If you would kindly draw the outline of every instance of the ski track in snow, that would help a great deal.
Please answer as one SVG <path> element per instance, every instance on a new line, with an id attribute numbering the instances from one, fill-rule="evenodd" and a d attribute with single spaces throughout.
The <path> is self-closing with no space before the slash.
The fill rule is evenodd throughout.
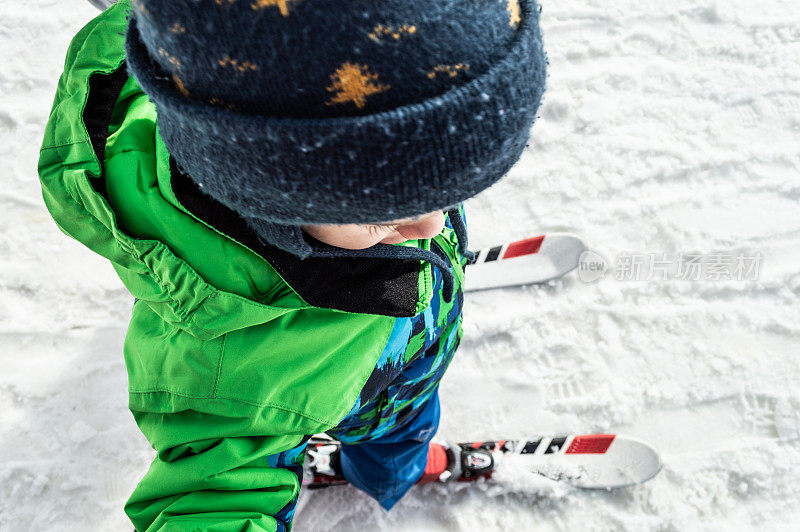
<path id="1" fill-rule="evenodd" d="M 550 63 L 548 91 L 527 152 L 504 181 L 468 203 L 472 248 L 546 232 L 567 231 L 580 234 L 591 247 L 610 259 L 622 252 L 762 253 L 762 276 L 754 282 L 602 281 L 594 286 L 580 283 L 575 274 L 544 286 L 480 292 L 466 297 L 464 342 L 442 385 L 443 414 L 440 436 L 445 439 L 522 438 L 537 433 L 612 431 L 643 437 L 659 446 L 665 466 L 659 477 L 642 486 L 615 492 L 581 492 L 541 479 L 502 469 L 491 484 L 417 487 L 388 514 L 363 493 L 348 487 L 302 494 L 294 530 L 390 530 L 394 531 L 543 530 L 791 530 L 800 520 L 800 358 L 800 218 L 796 204 L 800 198 L 800 14 L 789 1 L 665 2 L 545 0 L 542 21 Z M 23 3 L 0 0 L 3 16 L 0 20 L 0 155 L 4 164 L 0 208 L 0 530 L 131 530 L 121 507 L 153 455 L 127 410 L 122 344 L 132 301 L 108 263 L 60 233 L 45 210 L 35 171 L 41 137 L 69 39 L 95 12 L 88 2 L 45 0 Z"/>

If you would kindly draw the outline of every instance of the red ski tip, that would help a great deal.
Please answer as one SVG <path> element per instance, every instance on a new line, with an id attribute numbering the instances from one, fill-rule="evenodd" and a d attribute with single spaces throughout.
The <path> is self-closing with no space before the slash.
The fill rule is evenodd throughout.
<path id="1" fill-rule="evenodd" d="M 604 454 L 608 449 L 615 438 L 615 435 L 610 435 L 599 434 L 595 435 L 590 435 L 576 436 L 572 441 L 569 447 L 564 454 Z"/>
<path id="2" fill-rule="evenodd" d="M 503 256 L 503 259 L 507 259 L 537 253 L 540 249 L 545 236 L 545 235 L 535 237 L 514 242 L 509 244 Z"/>

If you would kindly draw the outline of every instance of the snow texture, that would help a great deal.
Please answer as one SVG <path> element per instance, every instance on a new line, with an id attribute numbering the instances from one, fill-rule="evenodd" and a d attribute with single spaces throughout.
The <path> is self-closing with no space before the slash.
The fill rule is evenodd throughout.
<path id="1" fill-rule="evenodd" d="M 574 275 L 547 285 L 468 294 L 465 311 L 465 341 L 442 386 L 443 414 L 440 436 L 446 439 L 520 438 L 537 433 L 608 431 L 639 436 L 657 444 L 663 454 L 664 470 L 646 485 L 615 492 L 585 492 L 506 470 L 491 484 L 417 487 L 389 513 L 351 487 L 302 495 L 295 530 L 469 531 L 474 530 L 797 530 L 800 494 L 800 214 L 800 11 L 789 0 L 742 1 L 544 0 L 542 22 L 550 63 L 549 88 L 527 152 L 503 182 L 468 203 L 473 248 L 552 231 L 575 232 L 609 260 L 621 253 L 762 253 L 760 278 L 752 281 L 605 280 L 588 286 Z M 97 11 L 80 0 L 0 1 L 0 154 L 3 166 L 0 201 L 0 530 L 131 530 L 121 507 L 153 455 L 126 408 L 126 380 L 121 350 L 132 301 L 108 263 L 59 232 L 44 208 L 35 169 L 41 137 L 69 39 Z"/>

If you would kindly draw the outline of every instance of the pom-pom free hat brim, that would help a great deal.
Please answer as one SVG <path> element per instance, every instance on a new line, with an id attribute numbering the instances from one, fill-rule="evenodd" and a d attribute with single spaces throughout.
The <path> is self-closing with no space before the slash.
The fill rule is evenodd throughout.
<path id="1" fill-rule="evenodd" d="M 280 224 L 295 225 L 314 223 L 366 223 L 404 218 L 449 207 L 477 194 L 499 180 L 518 159 L 526 143 L 544 90 L 546 62 L 538 20 L 540 11 L 534 1 L 520 0 L 520 22 L 507 54 L 477 78 L 423 101 L 361 116 L 298 118 L 255 115 L 217 107 L 187 97 L 149 56 L 132 17 L 128 31 L 126 49 L 129 68 L 145 92 L 156 103 L 159 131 L 171 155 L 202 190 L 246 217 L 254 217 Z"/>

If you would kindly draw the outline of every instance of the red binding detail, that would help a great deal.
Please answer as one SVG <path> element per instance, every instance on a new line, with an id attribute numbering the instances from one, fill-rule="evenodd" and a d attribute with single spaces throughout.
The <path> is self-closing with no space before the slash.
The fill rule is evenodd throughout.
<path id="1" fill-rule="evenodd" d="M 339 485 L 348 484 L 348 481 L 341 477 L 325 475 L 317 474 L 319 475 L 314 475 L 311 485 L 316 485 L 322 487 L 322 485 Z"/>
<path id="2" fill-rule="evenodd" d="M 514 242 L 509 244 L 502 258 L 507 259 L 537 253 L 539 250 L 546 235 L 542 235 L 540 236 Z"/>
<path id="3" fill-rule="evenodd" d="M 569 447 L 564 454 L 604 454 L 608 449 L 615 438 L 615 435 L 597 434 L 599 435 L 590 435 L 576 436 L 572 441 Z"/>

